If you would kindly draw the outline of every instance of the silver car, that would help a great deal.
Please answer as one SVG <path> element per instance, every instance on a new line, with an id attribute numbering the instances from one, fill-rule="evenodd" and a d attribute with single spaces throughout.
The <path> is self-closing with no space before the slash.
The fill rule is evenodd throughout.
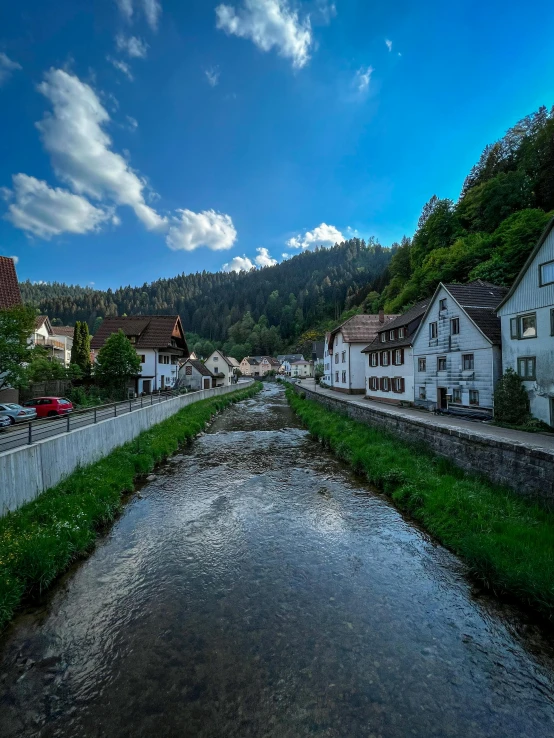
<path id="1" fill-rule="evenodd" d="M 35 419 L 37 416 L 37 411 L 33 408 L 25 408 L 18 404 L 14 403 L 0 403 L 0 415 L 4 415 L 8 417 L 11 424 L 30 421 Z"/>
<path id="2" fill-rule="evenodd" d="M 0 430 L 2 430 L 11 425 L 11 422 L 9 417 L 5 415 L 0 415 Z"/>

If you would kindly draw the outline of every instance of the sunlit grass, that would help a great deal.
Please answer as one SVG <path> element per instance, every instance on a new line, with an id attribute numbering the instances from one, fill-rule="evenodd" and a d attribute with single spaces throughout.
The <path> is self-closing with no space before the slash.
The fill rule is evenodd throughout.
<path id="1" fill-rule="evenodd" d="M 0 519 L 0 628 L 7 623 L 26 594 L 43 591 L 76 559 L 83 556 L 93 548 L 99 530 L 114 519 L 122 506 L 122 494 L 133 489 L 136 478 L 151 471 L 155 465 L 178 450 L 179 446 L 189 442 L 202 431 L 212 416 L 230 404 L 250 397 L 261 389 L 261 384 L 257 383 L 252 387 L 196 403 L 183 409 L 170 418 L 144 432 L 133 441 L 117 449 L 100 461 L 82 469 L 77 470 L 61 483 L 18 510 Z"/>
<path id="2" fill-rule="evenodd" d="M 507 488 L 492 484 L 483 478 L 467 474 L 450 462 L 431 453 L 423 447 L 408 444 L 382 431 L 368 426 L 326 409 L 315 402 L 303 398 L 288 387 L 287 392 L 289 403 L 310 431 L 311 435 L 322 442 L 339 457 L 350 464 L 372 484 L 391 497 L 399 508 L 407 512 L 444 544 L 467 562 L 473 574 L 495 591 L 508 593 L 550 617 L 554 614 L 554 513 L 520 497 Z"/>

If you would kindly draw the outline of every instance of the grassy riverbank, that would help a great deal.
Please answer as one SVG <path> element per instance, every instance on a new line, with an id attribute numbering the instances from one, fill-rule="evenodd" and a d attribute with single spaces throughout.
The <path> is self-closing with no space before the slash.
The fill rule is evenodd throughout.
<path id="1" fill-rule="evenodd" d="M 446 460 L 398 440 L 392 436 L 324 408 L 317 403 L 303 398 L 288 386 L 287 395 L 290 405 L 310 431 L 313 437 L 321 441 L 339 457 L 349 463 L 358 472 L 364 474 L 370 483 L 391 497 L 399 508 L 407 512 L 447 547 L 466 561 L 475 575 L 495 591 L 510 594 L 550 618 L 554 615 L 554 514 L 518 497 L 511 491 L 465 473 Z"/>
<path id="2" fill-rule="evenodd" d="M 253 387 L 196 403 L 183 409 L 170 418 L 144 432 L 133 441 L 117 449 L 100 461 L 85 468 L 77 470 L 61 483 L 18 510 L 0 519 L 0 628 L 7 623 L 25 595 L 44 590 L 76 559 L 83 556 L 94 547 L 98 531 L 113 520 L 121 508 L 123 494 L 132 490 L 136 479 L 152 470 L 156 464 L 177 451 L 180 445 L 190 442 L 203 429 L 213 414 L 234 403 L 254 395 L 262 388 L 257 382 Z"/>

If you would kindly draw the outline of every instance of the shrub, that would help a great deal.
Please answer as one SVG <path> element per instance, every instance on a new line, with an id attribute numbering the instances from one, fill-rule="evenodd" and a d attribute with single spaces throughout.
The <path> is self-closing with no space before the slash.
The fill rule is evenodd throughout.
<path id="1" fill-rule="evenodd" d="M 528 421 L 530 416 L 529 409 L 529 399 L 526 391 L 518 374 L 513 369 L 508 368 L 497 384 L 494 395 L 494 412 L 495 420 L 502 423 L 506 423 L 514 425 L 523 425 Z"/>

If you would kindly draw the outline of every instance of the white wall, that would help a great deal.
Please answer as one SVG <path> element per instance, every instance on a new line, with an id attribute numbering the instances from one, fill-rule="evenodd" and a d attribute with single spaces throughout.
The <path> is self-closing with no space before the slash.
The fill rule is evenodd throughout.
<path id="1" fill-rule="evenodd" d="M 413 351 L 410 346 L 404 346 L 404 363 L 400 365 L 389 364 L 388 366 L 370 366 L 370 361 L 371 353 L 363 354 L 366 358 L 365 363 L 365 379 L 366 395 L 372 398 L 383 399 L 396 402 L 403 401 L 410 402 L 414 402 L 414 370 Z M 392 389 L 388 392 L 383 392 L 380 390 L 373 390 L 369 388 L 369 379 L 372 377 L 387 377 L 392 380 L 393 378 L 400 377 L 404 378 L 405 384 L 405 390 L 403 393 L 393 392 Z M 386 342 L 374 351 L 380 355 L 381 350 L 389 350 L 392 356 L 396 348 L 386 349 Z"/>
<path id="2" fill-rule="evenodd" d="M 0 453 L 0 517 L 36 498 L 40 493 L 56 485 L 76 469 L 96 462 L 117 448 L 132 440 L 142 432 L 166 419 L 185 407 L 201 400 L 235 391 L 237 386 L 210 389 L 177 397 L 112 418 L 20 448 Z M 252 385 L 246 382 L 241 384 L 241 389 Z"/>
<path id="3" fill-rule="evenodd" d="M 228 364 L 220 351 L 215 350 L 205 362 L 205 366 L 214 374 L 222 373 L 225 375 L 223 379 L 219 378 L 218 380 L 218 387 L 220 383 L 226 386 L 232 385 L 233 371 L 233 367 Z"/>

